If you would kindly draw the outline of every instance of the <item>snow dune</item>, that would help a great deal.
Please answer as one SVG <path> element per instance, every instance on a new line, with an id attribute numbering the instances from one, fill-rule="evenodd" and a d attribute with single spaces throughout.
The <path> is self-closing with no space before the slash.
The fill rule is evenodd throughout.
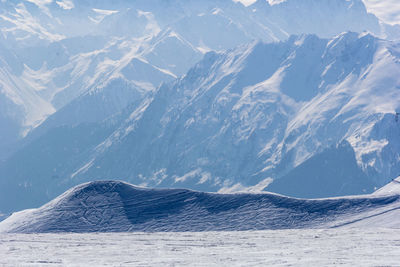
<path id="1" fill-rule="evenodd" d="M 371 227 L 387 227 L 400 228 L 400 215 L 397 211 L 400 207 L 400 191 L 397 184 L 400 180 L 399 178 L 375 194 L 362 196 L 324 199 L 297 199 L 271 193 L 257 194 L 226 194 L 206 193 L 180 189 L 153 189 L 141 188 L 119 181 L 100 181 L 87 183 L 74 187 L 47 204 L 37 209 L 27 210 L 15 213 L 0 223 L 0 232 L 34 233 L 39 232 L 109 232 L 166 231 L 218 231 L 317 228 L 327 228 L 348 227 L 354 225 L 361 225 Z"/>

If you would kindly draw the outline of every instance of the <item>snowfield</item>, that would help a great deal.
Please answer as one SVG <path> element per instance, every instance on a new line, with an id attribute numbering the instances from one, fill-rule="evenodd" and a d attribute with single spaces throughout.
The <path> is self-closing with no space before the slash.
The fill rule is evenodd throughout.
<path id="1" fill-rule="evenodd" d="M 316 230 L 305 230 L 246 231 L 224 232 L 144 233 L 103 233 L 81 234 L 0 234 L 0 266 L 156 266 L 294 266 L 330 266 L 334 265 L 353 266 L 398 266 L 400 261 L 400 230 L 386 229 L 356 229 Z"/>

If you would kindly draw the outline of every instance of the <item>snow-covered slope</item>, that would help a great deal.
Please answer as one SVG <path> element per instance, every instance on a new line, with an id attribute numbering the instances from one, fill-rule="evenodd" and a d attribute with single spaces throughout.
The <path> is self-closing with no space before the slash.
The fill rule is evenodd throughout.
<path id="1" fill-rule="evenodd" d="M 269 193 L 259 194 L 221 194 L 203 193 L 179 189 L 155 189 L 139 188 L 122 182 L 102 181 L 83 184 L 71 189 L 52 201 L 38 209 L 27 210 L 15 213 L 0 223 L 0 232 L 18 232 L 23 233 L 46 232 L 116 232 L 139 231 L 202 231 L 225 230 L 251 230 L 338 227 L 342 225 L 348 225 L 356 219 L 359 223 L 374 216 L 376 223 L 372 226 L 381 227 L 387 227 L 387 221 L 378 222 L 381 215 L 391 210 L 400 208 L 400 194 L 381 196 L 366 196 L 330 199 L 308 200 L 294 199 Z M 400 227 L 400 217 L 396 216 L 390 224 L 391 227 Z"/>

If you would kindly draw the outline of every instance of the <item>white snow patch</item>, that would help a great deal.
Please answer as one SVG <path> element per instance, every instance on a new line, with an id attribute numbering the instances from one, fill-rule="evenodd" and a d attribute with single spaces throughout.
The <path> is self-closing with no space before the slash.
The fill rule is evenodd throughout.
<path id="1" fill-rule="evenodd" d="M 201 177 L 198 183 L 196 184 L 202 184 L 210 180 L 211 180 L 211 173 L 207 172 L 202 172 L 201 175 Z"/>
<path id="2" fill-rule="evenodd" d="M 212 10 L 212 14 L 215 15 L 217 15 L 223 12 L 220 8 L 216 8 Z"/>
<path id="3" fill-rule="evenodd" d="M 235 2 L 239 2 L 243 4 L 245 6 L 249 6 L 257 1 L 258 0 L 232 0 Z"/>
<path id="4" fill-rule="evenodd" d="M 93 164 L 95 159 L 91 159 L 90 161 L 80 168 L 75 172 L 71 175 L 71 178 L 73 178 L 77 175 L 81 173 L 85 173 Z"/>
<path id="5" fill-rule="evenodd" d="M 41 9 L 43 13 L 44 13 L 48 16 L 52 18 L 52 16 L 49 9 L 48 9 L 47 5 L 51 4 L 54 1 L 52 0 L 25 0 L 28 2 L 34 3 L 36 5 Z"/>
<path id="6" fill-rule="evenodd" d="M 213 50 L 211 50 L 211 49 L 204 45 L 202 46 L 198 46 L 195 48 L 203 54 L 205 54 Z"/>
<path id="7" fill-rule="evenodd" d="M 375 152 L 379 154 L 385 146 L 389 144 L 388 140 L 384 139 L 380 140 L 367 140 L 363 138 L 359 135 L 356 135 L 352 136 L 347 139 L 354 149 L 356 155 L 356 159 L 359 166 L 363 166 L 363 158 L 362 160 L 363 155 L 369 154 Z M 372 167 L 375 165 L 375 159 L 367 164 Z"/>
<path id="8" fill-rule="evenodd" d="M 74 8 L 75 7 L 73 2 L 70 0 L 64 0 L 60 1 L 56 1 L 57 4 L 62 8 L 66 10 L 69 10 Z"/>
<path id="9" fill-rule="evenodd" d="M 175 183 L 182 182 L 186 181 L 188 179 L 192 179 L 197 177 L 201 177 L 200 178 L 197 184 L 202 184 L 210 180 L 211 180 L 211 174 L 208 172 L 203 171 L 201 168 L 197 168 L 197 169 L 191 171 L 182 176 L 173 176 Z"/>
<path id="10" fill-rule="evenodd" d="M 224 187 L 219 190 L 218 193 L 222 193 L 227 194 L 227 193 L 231 194 L 236 193 L 262 193 L 264 189 L 268 187 L 269 184 L 273 182 L 273 178 L 268 177 L 268 178 L 262 180 L 257 184 L 253 186 L 244 186 L 240 183 L 237 183 L 233 185 L 228 187 Z"/>
<path id="11" fill-rule="evenodd" d="M 147 24 L 145 29 L 149 34 L 147 35 L 152 35 L 154 36 L 161 32 L 161 29 L 158 24 L 153 14 L 154 13 L 149 12 L 141 11 L 143 10 L 138 10 L 138 16 L 143 16 L 148 20 L 148 24 Z"/>
<path id="12" fill-rule="evenodd" d="M 258 1 L 256 0 L 232 0 L 235 2 L 240 2 L 245 6 L 249 6 L 255 3 L 256 2 Z M 271 5 L 273 5 L 281 3 L 287 1 L 285 0 L 265 0 L 265 2 L 267 2 Z"/>
<path id="13" fill-rule="evenodd" d="M 65 36 L 60 34 L 48 32 L 50 31 L 41 25 L 39 20 L 30 13 L 26 8 L 24 4 L 20 3 L 15 8 L 16 13 L 11 13 L 7 14 L 8 16 L 4 14 L 0 14 L 0 18 L 14 25 L 13 27 L 7 28 L 3 28 L 2 31 L 7 32 L 15 32 L 19 30 L 25 33 L 25 37 L 20 35 L 16 37 L 16 40 L 23 40 L 28 38 L 32 35 L 36 35 L 41 39 L 52 41 L 52 42 L 59 41 L 65 38 Z M 51 16 L 48 10 L 46 6 L 45 7 L 46 2 L 38 2 L 34 4 L 40 4 L 42 9 L 50 18 Z"/>
<path id="14" fill-rule="evenodd" d="M 120 12 L 116 10 L 108 10 L 93 8 L 92 10 L 97 13 L 101 15 L 104 15 L 106 16 Z"/>
<path id="15" fill-rule="evenodd" d="M 89 19 L 95 23 L 97 24 L 104 20 L 104 18 L 113 14 L 115 14 L 119 12 L 120 11 L 114 10 L 107 10 L 94 8 L 92 9 L 95 13 L 95 17 L 93 17 L 89 16 Z"/>

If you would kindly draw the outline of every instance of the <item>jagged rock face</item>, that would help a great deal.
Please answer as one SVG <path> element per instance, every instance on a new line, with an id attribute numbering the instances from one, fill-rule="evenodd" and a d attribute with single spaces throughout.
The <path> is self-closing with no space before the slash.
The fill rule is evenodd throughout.
<path id="1" fill-rule="evenodd" d="M 23 233 L 46 232 L 116 232 L 139 231 L 185 231 L 248 230 L 335 227 L 349 225 L 367 220 L 375 214 L 399 205 L 399 196 L 392 192 L 388 195 L 351 198 L 316 200 L 307 200 L 293 199 L 268 193 L 262 194 L 211 194 L 179 189 L 154 189 L 138 188 L 122 182 L 104 181 L 88 183 L 78 186 L 68 191 L 49 203 L 38 209 L 19 212 L 0 223 L 0 232 L 16 232 Z M 385 226 L 385 220 L 376 226 Z"/>

